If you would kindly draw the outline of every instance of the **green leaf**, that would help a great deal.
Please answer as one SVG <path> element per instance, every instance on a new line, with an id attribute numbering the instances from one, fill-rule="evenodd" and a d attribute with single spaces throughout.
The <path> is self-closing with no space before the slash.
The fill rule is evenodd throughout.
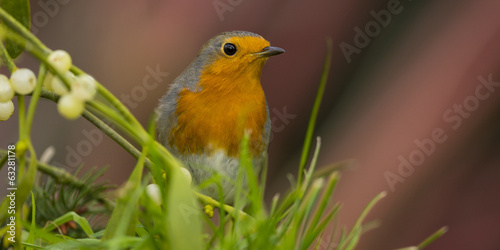
<path id="1" fill-rule="evenodd" d="M 30 9 L 29 0 L 0 0 L 0 7 L 2 8 L 29 30 L 30 28 Z M 5 41 L 6 48 L 8 52 L 12 59 L 16 58 L 21 54 L 25 47 L 25 41 L 20 42 L 12 40 L 8 38 Z M 3 28 L 6 28 L 4 24 L 2 23 Z"/>

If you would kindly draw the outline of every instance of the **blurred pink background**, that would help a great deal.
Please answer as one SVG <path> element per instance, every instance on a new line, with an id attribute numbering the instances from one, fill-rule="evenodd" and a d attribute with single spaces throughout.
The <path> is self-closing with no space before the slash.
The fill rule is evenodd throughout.
<path id="1" fill-rule="evenodd" d="M 375 208 L 368 220 L 379 220 L 381 226 L 364 234 L 358 249 L 392 249 L 416 244 L 442 226 L 448 226 L 450 231 L 426 249 L 500 249 L 499 225 L 500 221 L 500 86 L 500 52 L 500 2 L 495 0 L 459 1 L 444 0 L 428 1 L 393 0 L 373 1 L 231 1 L 227 0 L 205 1 L 102 1 L 52 0 L 48 1 L 31 1 L 34 31 L 51 49 L 64 49 L 72 55 L 74 64 L 92 75 L 119 97 L 129 94 L 131 111 L 145 124 L 170 83 L 193 60 L 204 41 L 221 32 L 231 30 L 248 30 L 262 35 L 274 46 L 283 47 L 287 53 L 270 59 L 263 72 L 262 81 L 271 112 L 277 119 L 269 154 L 268 197 L 285 190 L 290 185 L 285 175 L 297 172 L 302 143 L 323 65 L 328 37 L 333 40 L 333 61 L 315 135 L 323 137 L 319 167 L 347 159 L 357 159 L 357 163 L 344 171 L 332 199 L 343 204 L 340 214 L 340 223 L 350 228 L 370 199 L 382 191 L 388 194 Z M 94 127 L 83 118 L 71 122 L 58 116 L 54 102 L 43 100 L 38 108 L 32 135 L 38 154 L 52 144 L 57 152 L 52 163 L 74 171 L 75 163 L 67 160 L 68 152 L 80 150 L 84 166 L 110 166 L 103 179 L 120 185 L 128 176 L 136 161 L 108 138 L 86 149 L 81 142 L 90 140 L 81 131 L 91 131 Z M 17 140 L 17 115 L 0 124 L 0 148 Z M 141 89 L 143 80 L 150 70 L 158 68 L 169 76 L 156 78 L 158 85 L 150 90 Z M 36 71 L 38 66 L 29 55 L 23 55 L 17 62 Z M 413 168 L 401 168 L 401 158 L 413 164 Z M 279 119 L 284 112 L 289 113 L 289 119 Z M 353 53 L 346 56 L 346 43 Z"/>

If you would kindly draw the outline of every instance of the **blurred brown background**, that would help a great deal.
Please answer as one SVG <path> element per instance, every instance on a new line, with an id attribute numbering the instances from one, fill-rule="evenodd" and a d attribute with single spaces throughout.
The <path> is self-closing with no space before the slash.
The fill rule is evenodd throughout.
<path id="1" fill-rule="evenodd" d="M 119 97 L 128 98 L 129 107 L 144 125 L 169 84 L 193 59 L 204 42 L 219 32 L 230 30 L 247 30 L 263 35 L 274 46 L 283 47 L 287 53 L 270 59 L 264 70 L 262 82 L 275 123 L 270 151 L 268 198 L 288 187 L 287 173 L 296 173 L 301 147 L 323 64 L 326 38 L 331 37 L 333 41 L 333 62 L 316 133 L 323 138 L 320 166 L 351 158 L 358 159 L 357 164 L 344 171 L 338 187 L 332 199 L 343 203 L 340 222 L 350 227 L 370 199 L 384 190 L 389 195 L 378 204 L 368 219 L 380 219 L 380 227 L 363 235 L 359 249 L 391 249 L 416 244 L 443 225 L 449 226 L 449 232 L 427 249 L 500 249 L 499 225 L 500 221 L 500 128 L 500 86 L 500 52 L 500 2 L 495 0 L 460 1 L 454 0 L 417 1 L 405 0 L 359 1 L 260 1 L 230 0 L 200 1 L 161 1 L 157 0 L 125 1 L 40 0 L 32 2 L 33 30 L 51 49 L 64 49 L 72 55 L 73 63 L 92 75 Z M 54 102 L 42 100 L 35 118 L 33 141 L 39 153 L 52 144 L 58 151 L 52 163 L 73 171 L 80 159 L 87 166 L 110 166 L 103 179 L 119 184 L 129 175 L 135 160 L 108 138 L 94 145 L 84 134 L 94 129 L 86 120 L 68 121 L 58 116 Z M 0 147 L 5 148 L 17 139 L 17 115 L 0 124 Z M 146 90 L 142 80 L 152 69 L 169 75 L 150 78 L 159 84 Z M 37 63 L 28 55 L 23 55 L 17 63 L 36 71 Z M 401 161 L 414 166 L 404 168 Z"/>

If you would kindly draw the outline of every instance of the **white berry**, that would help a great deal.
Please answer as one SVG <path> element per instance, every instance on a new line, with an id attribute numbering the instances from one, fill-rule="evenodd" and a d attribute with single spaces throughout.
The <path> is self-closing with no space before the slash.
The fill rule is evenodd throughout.
<path id="1" fill-rule="evenodd" d="M 0 102 L 0 121 L 4 121 L 10 118 L 14 111 L 14 106 L 12 101 L 10 100 L 6 102 Z"/>
<path id="2" fill-rule="evenodd" d="M 84 101 L 91 100 L 95 94 L 97 86 L 95 80 L 90 76 L 86 74 L 82 74 L 84 75 L 80 75 L 76 76 L 76 80 L 73 86 L 72 87 L 72 94 Z"/>
<path id="3" fill-rule="evenodd" d="M 71 91 L 66 86 L 62 80 L 57 76 L 53 76 L 50 85 L 50 87 L 56 94 L 61 95 L 65 95 L 69 93 Z M 75 78 L 74 79 L 74 74 L 68 71 L 65 74 L 66 78 L 71 82 L 74 82 Z"/>
<path id="4" fill-rule="evenodd" d="M 71 68 L 72 62 L 71 56 L 65 51 L 63 50 L 56 50 L 51 53 L 48 57 L 48 61 L 52 64 L 54 68 L 61 72 L 65 72 L 67 71 Z"/>
<path id="5" fill-rule="evenodd" d="M 83 113 L 84 109 L 84 102 L 78 98 L 77 98 L 71 94 L 66 94 L 68 95 L 63 95 L 59 100 L 57 105 L 59 113 L 64 117 L 68 119 L 73 120 L 77 118 Z"/>
<path id="6" fill-rule="evenodd" d="M 29 69 L 25 68 L 21 68 L 13 72 L 11 76 L 10 81 L 15 92 L 19 94 L 24 95 L 31 93 L 34 89 L 36 85 L 36 77 L 34 73 Z"/>
<path id="7" fill-rule="evenodd" d="M 0 102 L 7 102 L 11 100 L 15 94 L 10 82 L 8 78 L 4 75 L 0 75 Z"/>
<path id="8" fill-rule="evenodd" d="M 150 184 L 146 186 L 146 192 L 151 199 L 156 205 L 160 205 L 162 204 L 161 195 L 161 190 L 160 190 L 158 185 L 156 184 Z"/>

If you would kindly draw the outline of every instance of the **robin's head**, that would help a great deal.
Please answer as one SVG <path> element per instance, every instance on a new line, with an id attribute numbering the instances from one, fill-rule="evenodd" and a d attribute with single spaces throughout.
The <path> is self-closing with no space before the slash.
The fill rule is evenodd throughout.
<path id="1" fill-rule="evenodd" d="M 198 56 L 197 61 L 203 65 L 196 65 L 201 66 L 202 74 L 213 75 L 222 75 L 226 78 L 238 77 L 242 75 L 246 75 L 246 77 L 256 77 L 260 78 L 262 68 L 266 60 L 271 56 L 283 53 L 283 49 L 275 47 L 271 47 L 269 42 L 259 35 L 250 32 L 242 31 L 231 31 L 222 33 L 209 40 L 202 48 Z"/>

